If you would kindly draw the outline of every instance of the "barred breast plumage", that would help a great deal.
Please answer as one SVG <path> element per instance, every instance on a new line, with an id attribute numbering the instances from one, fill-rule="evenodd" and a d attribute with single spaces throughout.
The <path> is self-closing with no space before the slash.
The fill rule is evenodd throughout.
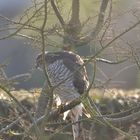
<path id="1" fill-rule="evenodd" d="M 46 52 L 45 55 L 45 62 L 50 81 L 53 87 L 59 84 L 61 84 L 55 88 L 54 93 L 55 94 L 60 98 L 62 103 L 67 103 L 77 98 L 88 88 L 89 82 L 88 80 L 86 70 L 84 65 L 81 69 L 81 67 L 84 63 L 80 56 L 74 53 L 66 51 L 63 51 L 59 52 Z M 81 104 L 74 108 L 69 112 L 72 122 L 74 122 L 78 121 L 79 116 L 82 114 L 82 108 Z M 73 130 L 73 135 L 75 140 L 78 137 L 79 133 L 79 126 L 80 125 L 76 124 L 72 126 Z M 42 68 L 43 61 L 42 60 L 42 54 L 39 54 L 37 58 L 37 66 L 41 68 Z"/>
<path id="2" fill-rule="evenodd" d="M 73 73 L 64 65 L 62 60 L 58 60 L 52 63 L 53 64 L 48 65 L 48 68 L 47 68 L 49 76 L 52 86 L 57 86 L 60 82 L 61 84 L 54 90 L 54 94 L 58 95 L 63 103 L 65 103 L 73 100 L 78 97 L 80 96 L 78 95 L 80 95 L 76 89 L 73 84 Z"/>
<path id="3" fill-rule="evenodd" d="M 55 92 L 59 95 L 66 96 L 70 95 L 68 93 L 64 93 L 65 90 L 70 93 L 74 95 L 75 98 L 75 94 L 82 94 L 87 88 L 89 83 L 85 67 L 84 67 L 80 69 L 80 68 L 84 63 L 80 56 L 74 53 L 65 51 L 60 51 L 62 52 L 46 52 L 45 55 L 45 60 L 47 68 L 47 69 L 51 83 L 55 86 L 61 82 L 63 83 L 59 85 Z M 37 58 L 37 66 L 41 68 L 42 68 L 42 62 L 43 64 L 42 58 L 42 54 L 39 54 Z M 60 89 L 62 93 L 56 91 Z M 65 80 L 66 78 L 68 80 Z M 64 79 L 64 82 L 61 81 L 63 81 Z M 72 99 L 74 99 L 73 97 Z M 65 94 L 67 95 L 64 95 Z M 77 95 L 76 96 L 77 98 Z"/>

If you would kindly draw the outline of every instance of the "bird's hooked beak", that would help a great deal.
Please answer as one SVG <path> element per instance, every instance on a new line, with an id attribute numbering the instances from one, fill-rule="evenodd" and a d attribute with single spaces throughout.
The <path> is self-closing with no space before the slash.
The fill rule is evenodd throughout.
<path id="1" fill-rule="evenodd" d="M 43 63 L 43 53 L 41 53 L 37 55 L 36 60 L 35 68 L 37 69 L 42 67 Z M 45 51 L 45 55 L 49 52 Z"/>
<path id="2" fill-rule="evenodd" d="M 36 62 L 35 67 L 37 70 L 39 67 L 39 66 Z"/>
<path id="3" fill-rule="evenodd" d="M 38 69 L 39 68 L 41 63 L 42 63 L 42 54 L 40 54 L 36 57 L 36 61 L 35 68 Z"/>

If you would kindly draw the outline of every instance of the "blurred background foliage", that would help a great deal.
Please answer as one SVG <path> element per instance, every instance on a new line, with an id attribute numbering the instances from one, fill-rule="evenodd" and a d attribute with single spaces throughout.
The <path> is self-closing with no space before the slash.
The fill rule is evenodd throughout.
<path id="1" fill-rule="evenodd" d="M 16 88 L 25 88 L 27 89 L 35 87 L 39 87 L 43 84 L 42 75 L 38 70 L 31 71 L 34 66 L 34 61 L 37 53 L 40 52 L 41 40 L 40 34 L 36 28 L 40 27 L 42 22 L 44 13 L 40 10 L 34 18 L 29 22 L 27 27 L 18 32 L 24 36 L 19 35 L 5 40 L 0 40 L 0 63 L 6 63 L 6 67 L 5 70 L 8 77 L 32 71 L 33 76 L 28 82 L 22 82 L 18 85 L 16 85 Z M 100 56 L 107 59 L 117 61 L 126 58 L 130 56 L 132 58 L 122 64 L 114 65 L 110 65 L 98 62 L 97 66 L 101 69 L 108 78 L 112 77 L 115 72 L 129 65 L 133 65 L 136 62 L 132 54 L 131 48 L 135 54 L 135 58 L 139 61 L 140 54 L 139 43 L 139 25 L 133 30 L 114 42 L 110 48 L 103 52 Z M 103 44 L 104 44 L 111 40 L 118 34 L 122 32 L 136 21 L 138 20 L 140 15 L 139 10 L 139 1 L 137 0 L 132 1 L 130 0 L 118 0 L 118 1 L 114 0 L 113 1 L 110 25 L 107 30 L 103 40 Z M 1 7 L 0 14 L 20 23 L 23 23 L 28 20 L 39 7 L 43 5 L 43 0 L 36 0 L 32 1 L 28 0 L 24 3 L 14 0 L 11 1 L 7 0 L 1 0 Z M 46 27 L 46 45 L 47 50 L 53 50 L 51 51 L 61 50 L 63 43 L 63 37 L 64 33 L 60 24 L 51 7 L 49 2 L 48 7 L 48 15 Z M 84 36 L 90 32 L 94 29 L 96 24 L 100 5 L 100 1 L 98 0 L 90 1 L 92 0 L 83 1 L 85 0 L 80 0 L 80 18 L 82 26 L 82 31 L 79 36 Z M 126 88 L 128 89 L 135 88 L 139 87 L 139 71 L 136 66 L 127 69 L 118 75 L 114 81 L 115 82 L 110 83 L 110 87 Z M 101 36 L 105 29 L 103 29 L 96 40 L 92 41 L 79 47 L 73 46 L 73 50 L 83 56 L 87 56 L 95 54 L 101 47 L 99 40 L 98 40 Z M 71 0 L 67 1 L 63 0 L 57 0 L 56 2 L 59 10 L 67 24 L 70 19 L 71 13 Z M 0 37 L 13 33 L 16 29 L 21 27 L 21 25 L 17 24 L 14 25 L 10 23 L 5 19 L 1 18 L 0 25 L 0 29 L 12 28 L 8 30 L 2 30 L 0 33 Z M 97 75 L 98 81 L 106 81 L 106 77 L 103 76 L 103 73 L 98 70 Z M 88 71 L 90 76 L 93 72 L 93 66 L 89 66 Z M 108 15 L 109 7 L 106 13 Z"/>
<path id="2" fill-rule="evenodd" d="M 140 74 L 139 70 L 140 56 L 140 50 L 139 46 L 140 42 L 140 25 L 114 42 L 111 47 L 105 50 L 100 56 L 101 57 L 110 60 L 115 61 L 130 57 L 130 59 L 118 65 L 111 65 L 100 62 L 97 62 L 97 70 L 95 82 L 95 86 L 100 89 L 90 90 L 90 95 L 95 101 L 102 114 L 111 114 L 124 111 L 133 107 L 139 105 L 140 96 L 139 98 L 140 91 L 136 88 L 140 88 Z M 26 27 L 19 32 L 19 35 L 4 40 L 0 40 L 0 62 L 8 78 L 14 77 L 16 75 L 26 73 L 31 73 L 31 78 L 26 81 L 21 81 L 12 86 L 12 90 L 20 90 L 13 93 L 23 105 L 33 112 L 35 111 L 35 106 L 38 95 L 40 91 L 37 92 L 37 96 L 35 90 L 30 90 L 33 88 L 41 88 L 44 81 L 44 77 L 42 73 L 34 68 L 36 55 L 41 51 L 41 38 L 40 33 L 37 28 L 41 27 L 44 15 L 43 8 L 31 20 Z M 102 41 L 103 45 L 107 43 L 120 33 L 124 31 L 140 19 L 140 4 L 139 0 L 113 0 L 110 24 Z M 0 15 L 7 17 L 19 23 L 25 23 L 36 11 L 41 6 L 43 6 L 43 0 L 28 0 L 25 2 L 17 0 L 0 0 Z M 48 18 L 45 30 L 46 44 L 46 49 L 53 51 L 61 50 L 63 46 L 63 40 L 64 32 L 49 2 L 48 7 Z M 81 37 L 85 36 L 95 28 L 98 17 L 100 4 L 101 0 L 80 0 L 80 20 L 83 27 L 79 35 Z M 99 124 L 88 122 L 84 123 L 86 134 L 86 136 L 92 135 L 93 140 L 128 140 L 115 131 L 109 128 Z M 0 90 L 0 123 L 0 129 L 13 121 L 20 115 L 20 111 L 17 105 L 7 98 L 4 93 Z M 100 43 L 100 39 L 106 28 L 103 28 L 98 37 L 94 40 L 79 47 L 73 45 L 71 50 L 79 54 L 84 58 L 87 56 L 94 55 L 102 46 Z M 23 135 L 18 132 L 22 132 L 27 127 L 29 127 L 27 118 L 25 118 L 2 136 L 0 136 L 0 139 L 16 140 L 20 140 Z M 20 24 L 13 24 L 0 16 L 0 38 L 15 32 L 15 31 L 23 25 Z M 57 0 L 57 6 L 64 19 L 67 24 L 71 17 L 71 0 Z M 140 140 L 139 131 L 139 119 L 131 123 L 124 125 L 119 124 L 118 127 L 131 134 L 136 134 Z M 71 139 L 72 136 L 70 127 L 66 129 L 68 133 L 56 135 L 53 139 Z M 62 125 L 58 127 L 53 126 L 49 128 L 46 127 L 46 133 L 50 132 L 52 133 L 56 130 L 62 129 L 64 126 Z M 91 78 L 93 74 L 93 63 L 87 66 L 89 78 Z M 110 9 L 108 8 L 106 13 L 107 15 Z M 91 135 L 89 129 L 93 130 Z M 3 85 L 3 78 L 0 82 Z M 29 91 L 22 90 L 20 89 L 26 89 Z"/>
<path id="3" fill-rule="evenodd" d="M 120 116 L 119 112 L 124 112 L 127 110 L 131 110 L 132 111 L 129 111 L 130 114 L 134 112 L 139 110 L 140 95 L 140 90 L 138 89 L 134 90 L 130 90 L 106 89 L 104 92 L 98 89 L 95 89 L 90 91 L 90 96 L 94 99 L 97 106 L 103 115 L 118 113 L 118 117 Z M 0 91 L 0 129 L 7 127 L 5 126 L 11 123 L 19 117 L 19 115 L 23 118 L 17 123 L 11 127 L 12 128 L 1 135 L 0 134 L 0 138 L 3 140 L 20 140 L 23 138 L 23 134 L 24 130 L 29 128 L 30 127 L 29 123 L 30 121 L 27 116 L 23 117 L 19 106 L 12 101 L 11 100 L 3 91 Z M 84 114 L 83 117 L 83 127 L 83 131 L 86 140 L 104 140 L 129 140 L 124 136 L 120 134 L 116 131 L 107 126 L 105 126 L 102 124 L 94 122 L 90 122 Z M 60 116 L 58 119 L 48 124 L 46 124 L 45 131 L 46 136 L 51 135 L 51 140 L 66 140 L 64 139 L 72 140 L 71 124 L 70 126 L 68 121 L 65 122 L 61 120 L 63 116 Z M 29 91 L 25 90 L 13 91 L 11 92 L 19 101 L 23 105 L 29 110 L 32 112 L 36 111 L 35 110 L 35 105 L 41 89 L 34 89 Z M 124 131 L 129 133 L 131 135 L 136 135 L 139 140 L 140 136 L 139 131 L 140 130 L 139 123 L 139 119 L 138 119 L 131 121 L 128 123 L 122 123 L 115 124 L 115 126 Z M 28 136 L 24 138 L 27 140 L 34 140 L 34 138 Z M 135 106 L 135 111 L 130 109 L 133 109 Z M 126 112 L 126 116 L 127 114 L 128 112 Z"/>

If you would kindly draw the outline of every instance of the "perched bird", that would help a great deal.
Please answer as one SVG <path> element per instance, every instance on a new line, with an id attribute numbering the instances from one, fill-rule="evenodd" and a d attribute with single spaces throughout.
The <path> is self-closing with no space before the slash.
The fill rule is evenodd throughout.
<path id="1" fill-rule="evenodd" d="M 84 91 L 88 88 L 89 84 L 89 80 L 88 79 L 86 69 L 84 65 L 83 67 L 81 66 L 85 63 L 84 62 L 80 56 L 72 52 L 68 51 L 62 51 L 58 52 L 45 52 L 45 63 L 49 78 L 52 86 L 55 86 L 59 84 L 59 86 L 55 88 L 54 92 L 53 93 L 60 98 L 62 104 L 66 104 L 69 103 L 80 96 L 80 95 L 84 93 Z M 77 122 L 79 118 L 82 114 L 82 106 L 83 105 L 79 104 L 69 111 L 67 113 L 72 122 Z M 79 131 L 80 131 L 78 122 L 72 125 L 72 127 L 74 140 L 79 136 Z M 43 69 L 43 55 L 42 53 L 37 56 L 36 63 L 37 67 Z"/>

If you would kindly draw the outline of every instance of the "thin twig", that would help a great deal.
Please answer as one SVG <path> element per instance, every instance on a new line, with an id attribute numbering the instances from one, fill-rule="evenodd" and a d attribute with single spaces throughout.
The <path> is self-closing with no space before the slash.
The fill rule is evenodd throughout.
<path id="1" fill-rule="evenodd" d="M 1 40 L 9 38 L 15 35 L 23 29 L 25 25 L 27 25 L 34 17 L 44 6 L 42 6 L 36 11 L 35 12 L 27 21 L 22 24 L 20 28 L 19 28 L 14 32 L 8 35 L 1 38 L 0 39 Z"/>
<path id="2" fill-rule="evenodd" d="M 31 113 L 29 112 L 31 111 L 27 111 L 29 110 L 25 108 L 15 97 L 11 94 L 9 90 L 8 90 L 4 87 L 1 85 L 0 84 L 0 89 L 2 89 L 7 95 L 8 93 L 8 96 L 12 98 L 17 105 L 21 108 L 24 113 L 26 113 L 32 122 L 33 123 L 33 127 L 35 130 L 37 137 L 40 135 L 38 134 L 39 132 L 38 128 L 36 124 L 36 122 L 33 117 Z"/>
<path id="3" fill-rule="evenodd" d="M 79 45 L 85 43 L 83 44 L 90 42 L 90 41 L 95 39 L 101 30 L 103 26 L 104 22 L 105 15 L 105 11 L 106 11 L 109 0 L 102 0 L 100 8 L 100 12 L 99 13 L 97 23 L 95 27 L 92 32 L 85 36 L 80 39 L 80 41 Z"/>
<path id="4" fill-rule="evenodd" d="M 65 30 L 65 23 L 60 13 L 55 4 L 54 0 L 51 0 L 51 5 L 60 23 L 64 30 Z"/>
<path id="5" fill-rule="evenodd" d="M 1 134 L 10 129 L 21 120 L 24 116 L 19 116 L 21 117 L 17 117 L 19 118 L 17 119 L 11 123 L 9 124 L 5 127 L 0 130 L 0 134 Z"/>

